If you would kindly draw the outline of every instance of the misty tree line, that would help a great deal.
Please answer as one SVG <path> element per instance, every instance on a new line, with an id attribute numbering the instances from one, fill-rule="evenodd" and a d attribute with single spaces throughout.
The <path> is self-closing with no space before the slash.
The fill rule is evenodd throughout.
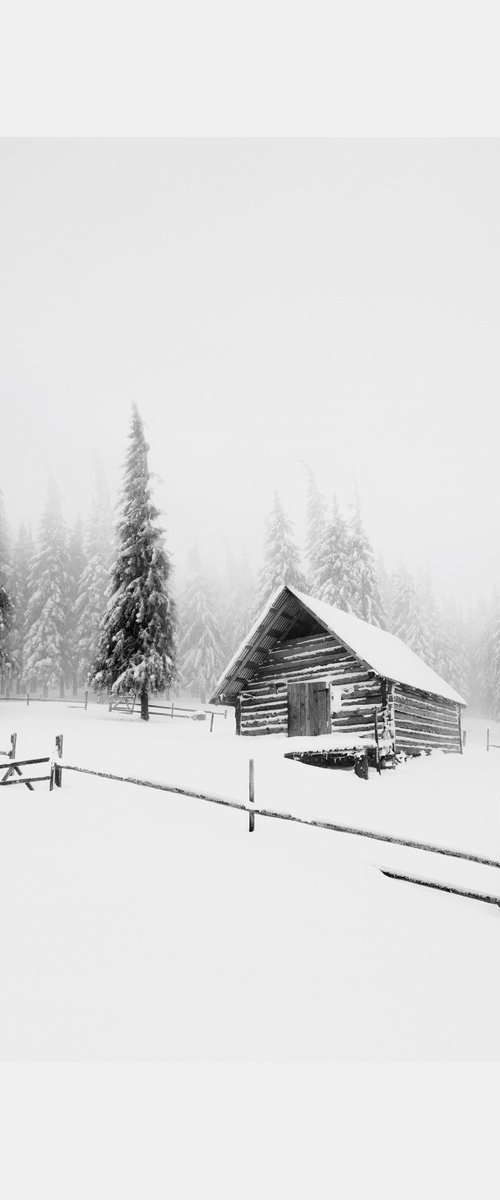
<path id="1" fill-rule="evenodd" d="M 312 472 L 305 466 L 306 482 L 305 509 L 305 546 L 301 555 L 292 524 L 276 492 L 268 518 L 261 567 L 255 578 L 243 548 L 238 556 L 229 556 L 224 571 L 213 572 L 197 550 L 191 552 L 177 603 L 182 616 L 181 673 L 185 686 L 195 694 L 205 696 L 274 590 L 284 582 L 399 636 L 440 675 L 455 686 L 475 710 L 500 718 L 500 600 L 495 594 L 466 609 L 456 602 L 437 602 L 428 573 L 414 578 L 401 561 L 396 571 L 388 573 L 380 555 L 376 555 L 365 528 L 358 498 L 343 512 L 335 494 L 329 504 L 318 488 Z"/>
<path id="2" fill-rule="evenodd" d="M 0 640 L 0 667 L 3 677 L 3 688 L 14 682 L 17 690 L 34 690 L 37 685 L 46 693 L 49 686 L 58 686 L 62 696 L 68 687 L 75 695 L 80 684 L 86 681 L 96 651 L 98 630 L 106 604 L 109 575 L 114 549 L 114 538 L 110 498 L 102 472 L 97 468 L 89 516 L 85 524 L 80 517 L 69 529 L 64 521 L 58 489 L 53 479 L 49 480 L 37 537 L 22 523 L 14 542 L 9 538 L 3 503 L 0 496 L 0 578 L 3 595 L 3 624 Z"/>
<path id="3" fill-rule="evenodd" d="M 305 522 L 306 538 L 302 556 L 292 526 L 277 492 L 268 517 L 261 568 L 255 578 L 243 546 L 218 573 L 211 570 L 197 546 L 189 548 L 182 576 L 175 581 L 152 499 L 145 438 L 141 418 L 134 407 L 118 520 L 114 529 L 110 498 L 101 469 L 96 468 L 88 518 L 66 526 L 56 483 L 50 479 L 37 537 L 22 525 L 14 541 L 10 540 L 3 507 L 0 502 L 0 668 L 4 685 L 23 690 L 58 686 L 61 695 L 89 684 L 97 691 L 138 691 L 147 716 L 147 693 L 180 688 L 206 701 L 217 678 L 273 591 L 285 582 L 398 635 L 447 680 L 454 684 L 477 710 L 500 717 L 500 604 L 496 595 L 466 612 L 457 604 L 437 603 L 428 576 L 413 578 L 402 564 L 391 574 L 376 555 L 366 531 L 358 498 L 344 512 L 335 497 L 328 504 L 306 466 Z"/>
<path id="4" fill-rule="evenodd" d="M 110 500 L 102 471 L 97 468 L 88 520 L 68 528 L 63 518 L 59 493 L 54 480 L 50 478 L 36 542 L 24 525 L 11 545 L 2 504 L 0 510 L 0 669 L 3 688 L 13 681 L 17 690 L 41 688 L 46 696 L 49 687 L 58 686 L 62 697 L 68 687 L 75 695 L 80 685 L 90 686 L 97 692 L 137 693 L 141 700 L 141 715 L 148 719 L 148 694 L 169 689 L 176 680 L 174 633 L 175 607 L 169 587 L 170 562 L 158 522 L 159 514 L 152 501 L 147 457 L 148 449 L 140 416 L 134 405 L 117 522 L 114 529 Z"/>

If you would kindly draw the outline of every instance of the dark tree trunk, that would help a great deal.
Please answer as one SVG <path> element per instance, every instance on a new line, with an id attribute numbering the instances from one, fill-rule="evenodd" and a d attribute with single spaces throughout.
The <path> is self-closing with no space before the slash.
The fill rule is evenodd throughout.
<path id="1" fill-rule="evenodd" d="M 140 694 L 141 708 L 141 719 L 148 721 L 149 716 L 148 691 L 146 687 L 142 689 Z"/>
<path id="2" fill-rule="evenodd" d="M 77 678 L 75 677 L 73 678 L 72 687 L 72 693 L 73 697 L 77 697 L 78 687 Z"/>

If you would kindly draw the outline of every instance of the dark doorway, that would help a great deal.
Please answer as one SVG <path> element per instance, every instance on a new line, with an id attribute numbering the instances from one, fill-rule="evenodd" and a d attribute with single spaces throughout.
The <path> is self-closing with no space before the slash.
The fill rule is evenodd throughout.
<path id="1" fill-rule="evenodd" d="M 296 683 L 289 683 L 287 691 L 288 699 L 288 736 L 318 735 L 331 733 L 330 685 L 325 680 Z"/>

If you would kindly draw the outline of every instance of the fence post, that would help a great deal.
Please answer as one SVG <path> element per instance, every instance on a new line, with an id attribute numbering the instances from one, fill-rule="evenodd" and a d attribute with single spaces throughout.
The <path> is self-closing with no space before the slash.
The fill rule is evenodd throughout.
<path id="1" fill-rule="evenodd" d="M 490 745 L 490 732 L 489 728 L 487 728 L 487 732 L 486 747 L 487 751 L 489 751 Z"/>
<path id="2" fill-rule="evenodd" d="M 255 789 L 254 766 L 254 760 L 250 758 L 249 763 L 249 804 L 255 804 Z M 255 815 L 253 812 L 249 812 L 249 823 L 248 827 L 250 833 L 254 831 L 255 825 Z"/>
<path id="3" fill-rule="evenodd" d="M 171 705 L 171 717 L 173 720 L 174 714 L 174 703 L 172 700 Z"/>
<path id="4" fill-rule="evenodd" d="M 54 780 L 56 787 L 61 788 L 62 786 L 62 768 L 55 764 L 54 775 Z M 63 748 L 63 734 L 56 736 L 55 742 L 56 748 L 56 753 L 60 759 L 62 758 Z"/>
<path id="5" fill-rule="evenodd" d="M 211 715 L 210 726 L 210 733 L 214 732 L 213 731 L 214 719 L 214 714 L 212 711 Z"/>
<path id="6" fill-rule="evenodd" d="M 15 760 L 16 755 L 17 737 L 17 733 L 13 733 L 10 738 L 11 744 L 11 748 L 9 753 L 9 757 L 11 760 Z"/>
<path id="7" fill-rule="evenodd" d="M 27 695 L 27 706 L 29 706 L 30 700 L 30 695 L 28 690 Z"/>

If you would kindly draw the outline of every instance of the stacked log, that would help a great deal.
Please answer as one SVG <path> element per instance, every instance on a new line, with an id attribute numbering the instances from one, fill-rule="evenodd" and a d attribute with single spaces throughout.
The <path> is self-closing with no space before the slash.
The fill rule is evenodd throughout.
<path id="1" fill-rule="evenodd" d="M 276 648 L 269 651 L 255 675 L 241 694 L 241 734 L 286 733 L 288 728 L 288 683 L 326 679 L 334 687 L 350 690 L 343 696 L 341 710 L 332 712 L 332 732 L 365 733 L 373 737 L 373 710 L 382 711 L 381 680 L 342 645 L 334 636 L 326 634 L 282 642 Z"/>
<path id="2" fill-rule="evenodd" d="M 417 753 L 422 750 L 442 749 L 451 752 L 460 752 L 461 746 L 460 723 L 460 706 L 452 701 L 422 692 L 401 684 L 396 684 L 394 688 L 394 709 L 396 736 L 396 752 Z"/>

